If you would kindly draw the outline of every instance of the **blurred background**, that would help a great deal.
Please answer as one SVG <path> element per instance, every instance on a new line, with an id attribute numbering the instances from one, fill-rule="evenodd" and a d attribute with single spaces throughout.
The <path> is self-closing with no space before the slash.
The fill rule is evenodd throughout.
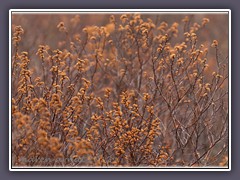
<path id="1" fill-rule="evenodd" d="M 38 46 L 44 44 L 44 45 L 48 44 L 52 49 L 61 48 L 62 43 L 58 43 L 65 40 L 64 33 L 59 33 L 57 26 L 59 22 L 63 22 L 71 35 L 77 34 L 77 33 L 82 31 L 85 26 L 97 25 L 98 26 L 103 26 L 109 23 L 109 16 L 114 15 L 117 22 L 122 14 L 58 14 L 12 14 L 12 23 L 13 27 L 16 25 L 21 25 L 25 32 L 23 36 L 24 41 L 21 42 L 21 47 L 23 51 L 29 51 L 30 57 L 36 53 Z M 157 28 L 163 21 L 167 22 L 170 26 L 172 23 L 177 22 L 180 24 L 179 29 L 179 34 L 184 33 L 183 27 L 181 22 L 184 17 L 188 16 L 190 20 L 190 24 L 198 23 L 201 24 L 203 18 L 208 18 L 210 21 L 205 28 L 200 31 L 199 36 L 201 36 L 200 43 L 206 43 L 203 45 L 210 47 L 211 43 L 214 39 L 218 40 L 220 49 L 220 53 L 224 59 L 228 56 L 228 23 L 229 25 L 228 18 L 229 20 L 228 14 L 142 14 L 141 16 L 144 21 L 149 18 L 153 20 Z M 209 55 L 214 55 L 214 49 L 210 48 Z"/>

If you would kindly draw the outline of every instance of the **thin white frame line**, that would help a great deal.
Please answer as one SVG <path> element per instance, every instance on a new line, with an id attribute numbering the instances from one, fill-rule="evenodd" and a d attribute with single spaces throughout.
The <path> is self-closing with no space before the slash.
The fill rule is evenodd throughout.
<path id="1" fill-rule="evenodd" d="M 11 51 L 12 47 L 11 43 L 12 35 L 11 20 L 12 14 L 10 10 L 9 12 L 9 170 L 11 170 L 12 166 L 11 167 L 12 163 L 12 148 L 11 150 L 12 146 L 12 133 L 11 129 L 12 121 L 11 123 L 12 118 L 11 115 L 12 117 L 11 110 L 12 112 L 11 103 L 11 97 L 12 99 L 11 91 L 12 93 L 11 86 L 11 81 L 12 77 L 11 74 L 11 70 L 12 64 L 11 66 L 12 59 L 11 55 L 12 55 Z"/>
<path id="2" fill-rule="evenodd" d="M 118 13 L 124 13 L 122 12 L 129 13 L 151 13 L 151 12 L 155 14 L 157 13 L 160 14 L 177 14 L 181 13 L 188 14 L 188 13 L 201 14 L 205 13 L 206 15 L 206 12 L 210 14 L 215 14 L 224 13 L 224 14 L 229 12 L 229 9 L 11 9 L 11 11 L 15 14 L 19 14 L 17 13 L 24 14 L 57 14 L 55 13 L 60 14 L 58 13 L 64 14 L 81 13 L 79 14 L 90 13 L 113 13 L 111 12 Z"/>
<path id="3" fill-rule="evenodd" d="M 231 10 L 229 9 L 124 9 L 65 9 L 10 9 L 9 12 L 9 92 L 9 151 L 9 171 L 231 171 Z M 184 12 L 198 14 L 197 12 L 201 11 L 201 14 L 218 14 L 222 12 L 229 14 L 229 47 L 228 51 L 229 59 L 229 88 L 228 86 L 229 94 L 229 102 L 228 106 L 229 112 L 229 135 L 228 139 L 229 143 L 228 151 L 229 159 L 228 168 L 210 167 L 161 167 L 155 168 L 145 167 L 149 169 L 141 169 L 144 167 L 140 167 L 118 168 L 118 167 L 110 169 L 103 167 L 99 169 L 92 167 L 87 167 L 90 169 L 82 169 L 85 167 L 16 167 L 12 168 L 11 138 L 12 140 L 11 124 L 12 126 L 11 119 L 11 63 L 12 53 L 11 55 L 12 47 L 11 41 L 12 37 L 12 29 L 11 31 L 12 21 L 11 23 L 12 14 L 19 14 L 15 12 L 20 12 L 24 14 L 23 11 L 27 12 L 31 12 L 35 15 L 34 11 L 43 12 L 39 14 L 44 14 L 47 10 L 50 14 L 54 13 L 61 14 L 67 14 L 69 13 L 60 13 L 63 12 L 68 12 L 68 10 L 70 15 L 72 11 L 74 13 L 82 11 L 78 13 L 87 13 L 89 12 L 94 13 L 98 12 L 102 14 L 110 11 L 114 11 L 113 14 L 120 13 L 131 13 L 136 12 L 142 13 L 147 11 L 147 13 L 153 12 L 155 14 L 159 13 L 168 14 L 179 14 L 179 12 Z M 35 168 L 43 168 L 41 169 L 33 169 Z M 23 169 L 16 169 L 18 168 L 25 168 Z M 175 12 L 168 12 L 173 11 Z"/>
<path id="4" fill-rule="evenodd" d="M 68 12 L 84 11 L 82 12 L 87 11 L 104 12 L 112 11 L 123 12 L 127 12 L 131 11 L 140 12 L 151 11 L 156 12 L 154 11 L 161 12 L 167 12 L 171 11 L 176 12 L 196 12 L 200 11 L 205 12 L 214 12 L 212 13 L 219 12 L 224 12 L 224 11 L 228 12 L 231 10 L 229 9 L 10 9 L 10 11 L 22 12 L 22 11 L 26 12 L 33 11 L 39 11 L 44 12 L 48 11 L 55 12 L 59 12 L 61 11 L 66 12 L 70 11 Z"/>
<path id="5" fill-rule="evenodd" d="M 229 32 L 228 30 L 229 36 L 229 42 L 228 40 L 229 46 L 229 50 L 228 48 L 229 54 L 229 71 L 228 73 L 229 77 L 228 82 L 229 80 L 229 85 L 228 89 L 229 93 L 228 99 L 229 103 L 228 101 L 229 118 L 228 120 L 229 122 L 229 136 L 228 140 L 229 144 L 228 150 L 229 149 L 228 155 L 230 156 L 228 158 L 229 164 L 228 164 L 230 172 L 231 170 L 231 164 L 232 160 L 231 153 L 231 127 L 232 129 L 231 120 L 232 122 L 231 117 L 231 80 L 232 82 L 231 73 L 231 61 L 232 63 L 231 54 L 232 54 L 231 47 L 231 35 L 232 37 L 231 30 L 231 10 L 229 10 L 229 22 L 228 27 L 229 25 Z"/>

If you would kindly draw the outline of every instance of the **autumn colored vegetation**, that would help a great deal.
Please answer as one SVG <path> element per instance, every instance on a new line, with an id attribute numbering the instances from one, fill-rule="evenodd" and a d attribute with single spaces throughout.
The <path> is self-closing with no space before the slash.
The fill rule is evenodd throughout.
<path id="1" fill-rule="evenodd" d="M 193 22 L 190 16 L 183 17 L 182 21 L 171 23 L 164 21 L 148 18 L 140 14 L 117 14 L 115 15 L 105 15 L 110 18 L 104 26 L 92 25 L 81 26 L 81 15 L 76 15 L 67 22 L 58 22 L 48 25 L 63 37 L 54 43 L 60 48 L 53 48 L 47 44 L 41 44 L 31 47 L 33 54 L 24 49 L 27 45 L 28 39 L 23 38 L 28 31 L 19 24 L 12 24 L 12 60 L 11 75 L 12 115 L 11 119 L 12 135 L 12 166 L 58 166 L 125 167 L 143 166 L 148 167 L 166 167 L 179 166 L 183 167 L 228 166 L 228 55 L 221 53 L 222 44 L 219 40 L 208 37 L 206 41 L 201 39 L 201 33 L 211 23 L 211 19 L 203 18 L 198 22 Z"/>

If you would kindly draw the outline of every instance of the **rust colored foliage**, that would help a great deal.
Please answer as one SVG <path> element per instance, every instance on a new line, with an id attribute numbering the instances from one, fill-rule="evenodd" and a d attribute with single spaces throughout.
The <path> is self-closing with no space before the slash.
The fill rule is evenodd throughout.
<path id="1" fill-rule="evenodd" d="M 79 28 L 81 21 L 81 15 L 77 15 L 68 22 L 56 22 L 55 30 L 65 39 L 55 42 L 60 48 L 54 49 L 47 44 L 41 44 L 33 47 L 34 54 L 26 51 L 22 45 L 27 39 L 23 39 L 28 30 L 23 28 L 19 25 L 13 25 L 12 40 L 12 160 L 13 166 L 142 166 L 162 167 L 181 166 L 201 167 L 210 166 L 228 166 L 228 59 L 221 56 L 221 42 L 214 39 L 202 42 L 201 33 L 212 21 L 205 17 L 199 22 L 192 22 L 190 17 L 186 16 L 182 21 L 171 23 L 158 21 L 137 14 L 109 15 L 109 20 L 105 26 L 89 25 Z M 215 55 L 209 57 L 209 50 Z M 71 32 L 78 27 L 76 33 Z"/>

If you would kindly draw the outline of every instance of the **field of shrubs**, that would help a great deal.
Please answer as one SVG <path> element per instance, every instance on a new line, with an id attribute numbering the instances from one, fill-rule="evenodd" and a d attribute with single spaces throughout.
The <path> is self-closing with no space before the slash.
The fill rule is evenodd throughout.
<path id="1" fill-rule="evenodd" d="M 228 167 L 229 141 L 228 92 L 228 15 L 220 14 L 209 15 L 199 14 L 177 15 L 125 13 L 125 14 L 12 14 L 11 69 L 11 113 L 11 133 L 12 163 L 13 167 L 51 167 L 55 166 L 74 167 L 215 167 Z"/>

